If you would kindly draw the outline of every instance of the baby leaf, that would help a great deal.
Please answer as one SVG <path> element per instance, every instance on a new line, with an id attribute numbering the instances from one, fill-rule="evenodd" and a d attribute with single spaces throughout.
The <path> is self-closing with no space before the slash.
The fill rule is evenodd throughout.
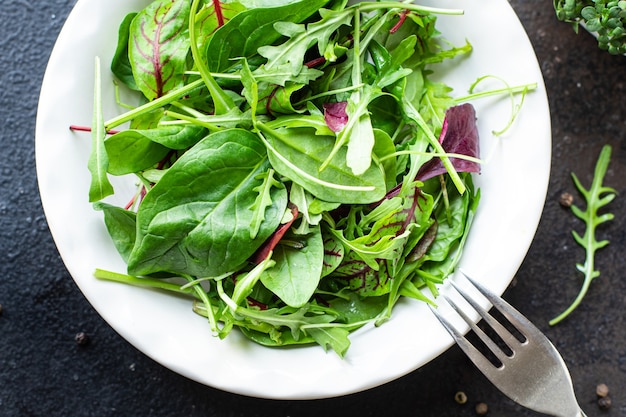
<path id="1" fill-rule="evenodd" d="M 113 241 L 114 245 L 124 261 L 127 261 L 135 242 L 136 236 L 136 213 L 102 202 L 94 203 L 94 209 L 103 211 L 105 224 L 110 235 Z"/>
<path id="2" fill-rule="evenodd" d="M 134 18 L 138 14 L 133 12 L 127 15 L 120 24 L 118 32 L 118 44 L 111 63 L 111 70 L 116 77 L 132 90 L 138 90 L 133 74 L 129 56 L 129 52 L 130 26 Z"/>
<path id="3" fill-rule="evenodd" d="M 340 240 L 335 237 L 332 233 L 324 233 L 324 255 L 322 276 L 326 276 L 332 273 L 341 263 L 345 254 L 345 249 Z"/>
<path id="4" fill-rule="evenodd" d="M 142 275 L 160 271 L 177 272 L 201 277 L 221 275 L 239 268 L 274 231 L 279 225 L 287 205 L 287 194 L 284 188 L 273 187 L 271 192 L 272 204 L 266 209 L 265 218 L 260 227 L 256 239 L 251 240 L 249 228 L 254 216 L 254 211 L 248 209 L 254 204 L 258 194 L 255 190 L 264 181 L 258 177 L 269 168 L 266 151 L 263 145 L 253 133 L 238 129 L 232 129 L 211 134 L 197 144 L 176 161 L 144 198 L 137 212 L 137 240 L 128 262 L 129 274 Z"/>
<path id="5" fill-rule="evenodd" d="M 469 103 L 449 108 L 446 113 L 440 137 L 441 146 L 445 152 L 459 154 L 477 158 L 479 155 L 479 140 L 474 107 Z M 424 164 L 418 173 L 417 179 L 421 181 L 425 181 L 430 178 L 447 172 L 440 158 L 434 158 Z M 476 173 L 480 172 L 480 165 L 476 162 L 465 159 L 453 158 L 449 158 L 456 172 L 472 172 Z"/>
<path id="6" fill-rule="evenodd" d="M 345 328 L 336 326 L 320 326 L 314 327 L 307 327 L 306 331 L 315 341 L 318 344 L 326 350 L 331 349 L 342 358 L 344 356 L 350 345 L 349 334 L 349 330 Z"/>
<path id="7" fill-rule="evenodd" d="M 319 168 L 322 162 L 328 158 L 329 152 L 335 141 L 333 137 L 316 135 L 314 129 L 300 128 L 293 128 L 272 130 L 259 123 L 257 125 L 265 135 L 265 143 L 268 148 L 270 162 L 276 171 L 302 186 L 306 190 L 316 197 L 322 200 L 350 204 L 368 204 L 379 200 L 385 195 L 385 175 L 380 165 L 372 164 L 366 172 L 358 176 L 346 165 L 345 148 L 340 149 L 324 171 L 320 172 Z"/>
<path id="8" fill-rule="evenodd" d="M 190 44 L 188 33 L 188 23 L 190 7 L 189 1 L 158 0 L 153 2 L 133 19 L 130 28 L 129 53 L 134 77 L 138 87 L 149 101 L 162 96 L 167 92 L 183 85 L 183 77 Z"/>
<path id="9" fill-rule="evenodd" d="M 607 171 L 611 155 L 611 148 L 608 144 L 602 148 L 595 168 L 593 180 L 590 188 L 586 189 L 576 175 L 572 173 L 572 177 L 575 185 L 584 198 L 586 203 L 585 211 L 574 205 L 570 207 L 575 216 L 584 222 L 586 227 L 583 237 L 575 231 L 572 232 L 575 241 L 586 250 L 586 258 L 584 264 L 576 264 L 577 270 L 584 274 L 584 281 L 581 289 L 577 297 L 567 309 L 549 322 L 550 326 L 556 324 L 564 319 L 579 305 L 586 294 L 592 281 L 601 274 L 594 265 L 596 251 L 608 245 L 610 241 L 606 240 L 597 241 L 595 233 L 597 226 L 613 219 L 614 215 L 610 213 L 599 214 L 599 210 L 611 202 L 616 197 L 616 191 L 612 188 L 603 185 L 604 177 Z"/>
<path id="10" fill-rule="evenodd" d="M 280 38 L 281 34 L 274 29 L 275 22 L 299 22 L 304 20 L 315 13 L 329 1 L 327 0 L 304 0 L 275 7 L 249 9 L 238 14 L 215 32 L 206 46 L 208 65 L 211 71 L 223 72 L 234 65 L 233 58 L 249 57 L 257 54 L 257 50 L 262 46 L 271 44 Z"/>
<path id="11" fill-rule="evenodd" d="M 152 141 L 137 131 L 128 130 L 120 132 L 110 137 L 104 142 L 106 151 L 110 158 L 108 168 L 108 172 L 114 175 L 123 175 L 142 171 L 152 167 L 164 158 L 171 150 L 157 143 Z"/>
<path id="12" fill-rule="evenodd" d="M 200 10 L 196 16 L 196 24 L 198 28 L 197 42 L 199 46 L 206 45 L 213 33 L 236 15 L 246 9 L 240 2 L 230 2 L 226 3 L 220 2 L 210 1 L 205 7 Z M 206 50 L 201 49 L 199 59 L 206 59 Z"/>
<path id="13" fill-rule="evenodd" d="M 303 248 L 294 248 L 284 244 L 279 244 L 274 250 L 272 258 L 276 263 L 272 268 L 267 269 L 261 277 L 261 282 L 289 306 L 297 308 L 306 304 L 311 298 L 319 283 L 322 271 L 322 261 L 324 254 L 324 248 L 320 226 L 310 228 L 311 233 L 302 241 Z"/>
<path id="14" fill-rule="evenodd" d="M 115 192 L 107 176 L 109 161 L 104 144 L 104 140 L 106 135 L 102 111 L 101 90 L 101 75 L 100 60 L 96 57 L 95 62 L 94 105 L 91 134 L 92 138 L 92 145 L 90 155 L 88 162 L 88 168 L 91 174 L 91 182 L 89 192 L 89 202 L 99 201 Z"/>
<path id="15" fill-rule="evenodd" d="M 272 192 L 274 187 L 280 188 L 284 188 L 282 184 L 274 178 L 274 169 L 270 169 L 259 176 L 263 181 L 260 185 L 254 188 L 258 195 L 254 203 L 250 208 L 254 213 L 250 227 L 250 238 L 255 239 L 262 224 L 265 219 L 266 208 L 272 206 Z"/>
<path id="16" fill-rule="evenodd" d="M 191 125 L 163 125 L 156 128 L 124 131 L 120 132 L 136 137 L 140 136 L 170 149 L 179 150 L 184 150 L 194 145 L 206 136 L 206 130 L 202 127 Z"/>

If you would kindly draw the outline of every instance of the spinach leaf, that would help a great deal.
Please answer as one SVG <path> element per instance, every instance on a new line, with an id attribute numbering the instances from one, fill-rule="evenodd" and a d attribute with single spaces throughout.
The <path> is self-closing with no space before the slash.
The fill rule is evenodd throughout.
<path id="1" fill-rule="evenodd" d="M 250 208 L 254 204 L 258 194 L 255 190 L 264 181 L 258 177 L 269 168 L 266 151 L 263 145 L 253 133 L 239 129 L 230 129 L 211 134 L 197 144 L 176 161 L 160 180 L 147 194 L 139 207 L 137 215 L 137 240 L 128 262 L 129 274 L 142 275 L 160 271 L 167 271 L 203 277 L 216 276 L 239 269 L 281 222 L 287 203 L 287 194 L 284 187 L 273 187 L 271 191 L 272 205 L 266 209 L 265 218 L 260 227 L 256 239 L 251 240 L 249 230 L 254 213 Z"/>
<path id="2" fill-rule="evenodd" d="M 385 173 L 380 165 L 372 164 L 366 172 L 358 176 L 346 165 L 345 148 L 340 149 L 324 171 L 320 172 L 320 166 L 322 161 L 326 160 L 335 141 L 334 137 L 316 135 L 314 129 L 304 128 L 268 129 L 262 123 L 256 124 L 265 135 L 264 141 L 268 149 L 270 162 L 276 171 L 287 177 L 321 200 L 350 204 L 363 204 L 370 203 L 380 200 L 384 195 L 386 190 L 385 181 Z"/>
<path id="3" fill-rule="evenodd" d="M 110 160 L 108 167 L 108 172 L 114 175 L 122 175 L 129 174 L 145 170 L 152 167 L 164 158 L 171 150 L 151 140 L 137 131 L 127 130 L 118 133 L 108 138 L 104 143 L 106 151 L 109 156 Z"/>
<path id="4" fill-rule="evenodd" d="M 187 29 L 190 10 L 190 3 L 185 0 L 158 0 L 152 2 L 149 6 L 136 15 L 130 26 L 129 54 L 133 75 L 138 87 L 148 100 L 153 100 L 182 85 L 190 43 Z"/>
<path id="5" fill-rule="evenodd" d="M 114 245 L 124 261 L 127 261 L 136 240 L 136 215 L 134 212 L 102 202 L 94 203 L 94 208 L 103 212 L 105 224 L 110 235 L 113 241 Z"/>
<path id="6" fill-rule="evenodd" d="M 133 90 L 139 90 L 135 81 L 132 70 L 132 66 L 130 62 L 129 55 L 130 26 L 137 13 L 132 13 L 126 14 L 126 16 L 120 24 L 118 32 L 118 44 L 112 60 L 110 68 L 114 75 L 128 87 Z"/>
<path id="7" fill-rule="evenodd" d="M 310 232 L 304 239 L 297 237 L 302 247 L 293 247 L 287 244 L 279 244 L 274 250 L 272 258 L 276 263 L 272 268 L 267 269 L 261 277 L 261 282 L 289 306 L 297 308 L 303 306 L 309 301 L 316 289 L 321 278 L 324 249 L 320 226 L 310 228 Z"/>

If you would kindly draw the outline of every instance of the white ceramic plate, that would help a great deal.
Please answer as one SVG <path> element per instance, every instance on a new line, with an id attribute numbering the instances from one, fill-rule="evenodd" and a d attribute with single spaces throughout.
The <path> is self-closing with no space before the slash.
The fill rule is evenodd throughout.
<path id="1" fill-rule="evenodd" d="M 116 44 L 117 25 L 127 12 L 140 10 L 150 0 L 79 0 L 64 26 L 50 59 L 41 91 L 36 132 L 36 157 L 38 178 L 43 206 L 58 249 L 69 271 L 88 300 L 109 324 L 134 346 L 164 366 L 201 383 L 227 391 L 257 397 L 281 399 L 306 399 L 338 396 L 374 387 L 413 371 L 443 352 L 453 343 L 424 304 L 407 301 L 399 305 L 390 321 L 378 328 L 365 328 L 355 333 L 347 356 L 343 359 L 316 346 L 285 349 L 265 348 L 249 342 L 236 331 L 223 341 L 213 337 L 205 320 L 192 312 L 189 301 L 159 292 L 96 280 L 92 275 L 95 267 L 124 272 L 125 268 L 108 237 L 100 213 L 94 211 L 88 201 L 89 174 L 86 167 L 90 143 L 89 134 L 71 132 L 68 128 L 71 124 L 91 125 L 94 57 L 101 57 L 104 78 L 105 118 L 109 119 L 122 111 L 116 106 L 108 65 Z M 438 26 L 447 38 L 460 45 L 468 39 L 475 49 L 471 57 L 451 64 L 440 76 L 462 96 L 476 78 L 489 74 L 503 78 L 512 85 L 537 81 L 538 89 L 527 97 L 521 113 L 510 131 L 498 141 L 490 133 L 505 126 L 512 110 L 509 99 L 488 99 L 475 102 L 480 127 L 482 152 L 489 160 L 477 182 L 482 191 L 482 200 L 462 261 L 462 268 L 500 294 L 517 271 L 533 238 L 544 204 L 550 168 L 551 140 L 549 110 L 541 73 L 531 45 L 519 21 L 506 0 L 428 0 L 439 7 L 464 8 L 465 16 L 441 16 Z M 128 195 L 123 195 L 118 203 L 127 201 Z"/>

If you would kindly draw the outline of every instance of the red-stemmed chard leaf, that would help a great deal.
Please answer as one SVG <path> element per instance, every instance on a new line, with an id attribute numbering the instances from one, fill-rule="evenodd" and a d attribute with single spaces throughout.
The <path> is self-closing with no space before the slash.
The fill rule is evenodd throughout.
<path id="1" fill-rule="evenodd" d="M 258 264 L 268 257 L 293 224 L 297 217 L 299 212 L 297 207 L 293 204 L 289 204 L 289 209 L 291 212 L 291 219 L 287 222 L 280 225 L 276 230 L 265 242 L 257 251 L 252 257 L 251 260 L 254 264 Z"/>
<path id="2" fill-rule="evenodd" d="M 347 102 L 340 102 L 336 103 L 324 103 L 323 107 L 324 109 L 324 115 L 325 121 L 329 128 L 334 132 L 340 132 L 345 127 L 348 122 L 348 115 L 346 111 Z"/>
<path id="3" fill-rule="evenodd" d="M 189 49 L 188 22 L 190 10 L 189 1 L 159 0 L 152 3 L 135 17 L 131 23 L 129 45 L 129 55 L 134 77 L 138 87 L 148 100 L 152 100 L 162 96 L 172 89 L 182 86 L 187 56 Z"/>
<path id="4" fill-rule="evenodd" d="M 479 158 L 479 138 L 474 107 L 470 104 L 464 104 L 452 107 L 447 110 L 439 140 L 444 150 L 448 153 L 460 154 L 475 158 Z M 424 181 L 430 178 L 446 173 L 446 169 L 441 162 L 440 158 L 434 158 L 422 166 L 416 178 L 418 181 Z M 480 166 L 477 162 L 459 158 L 449 158 L 457 172 L 469 172 L 480 173 Z"/>
<path id="5" fill-rule="evenodd" d="M 224 3 L 219 0 L 211 0 L 198 14 L 196 18 L 197 24 L 199 29 L 198 42 L 203 59 L 206 59 L 206 50 L 201 46 L 207 45 L 210 38 L 216 30 L 225 24 L 237 14 L 242 11 L 247 10 L 244 6 L 237 2 Z"/>

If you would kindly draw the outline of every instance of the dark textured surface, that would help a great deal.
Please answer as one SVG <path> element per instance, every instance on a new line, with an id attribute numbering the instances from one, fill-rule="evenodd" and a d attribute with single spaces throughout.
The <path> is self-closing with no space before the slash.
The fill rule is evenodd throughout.
<path id="1" fill-rule="evenodd" d="M 259 400 L 226 393 L 194 383 L 153 362 L 122 339 L 91 308 L 65 270 L 48 231 L 38 195 L 34 156 L 34 129 L 39 88 L 49 54 L 62 25 L 73 4 L 74 0 L 3 1 L 0 10 L 0 104 L 3 116 L 0 125 L 0 301 L 3 311 L 0 317 L 0 416 L 347 416 L 474 416 L 474 405 L 482 400 L 490 406 L 489 416 L 538 416 L 520 408 L 493 389 L 456 347 L 412 374 L 367 392 L 329 400 L 297 402 Z M 512 0 L 512 4 L 529 34 L 545 77 L 552 112 L 553 164 L 547 199 L 540 226 L 527 257 L 505 297 L 545 331 L 560 350 L 571 371 L 578 396 L 589 417 L 626 417 L 626 280 L 623 272 L 626 265 L 626 176 L 626 83 L 626 58 L 611 56 L 597 49 L 594 40 L 586 34 L 575 35 L 569 26 L 555 20 L 550 3 L 544 0 Z M 580 223 L 557 203 L 562 191 L 575 192 L 569 175 L 574 170 L 585 184 L 590 183 L 596 157 L 604 143 L 613 145 L 614 156 L 605 182 L 621 193 L 609 207 L 616 219 L 597 232 L 612 243 L 597 255 L 597 267 L 603 273 L 594 283 L 582 306 L 566 321 L 550 329 L 547 320 L 562 310 L 577 293 L 581 281 L 573 266 L 585 256 L 569 236 L 572 229 L 580 229 Z M 595 386 L 602 382 L 611 388 L 612 408 L 601 412 L 596 403 Z M 467 405 L 456 405 L 453 395 L 461 389 L 469 397 Z M 77 332 L 87 332 L 90 342 L 82 347 L 75 342 Z M 518 199 L 510 204 L 523 204 L 526 190 L 520 189 Z"/>

